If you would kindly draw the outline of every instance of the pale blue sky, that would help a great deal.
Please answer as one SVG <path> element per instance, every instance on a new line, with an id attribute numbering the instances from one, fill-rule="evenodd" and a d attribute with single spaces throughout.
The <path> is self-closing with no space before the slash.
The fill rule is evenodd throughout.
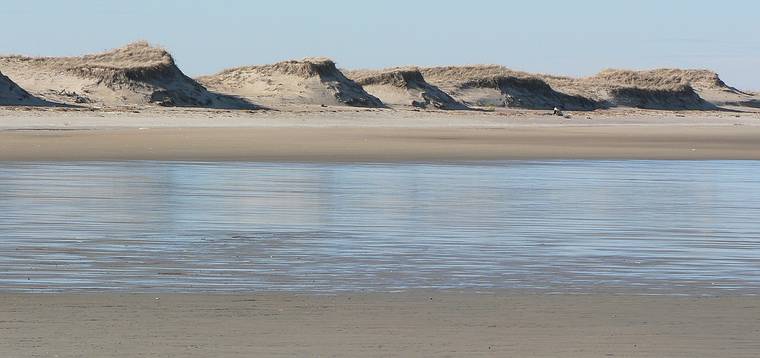
<path id="1" fill-rule="evenodd" d="M 168 48 L 188 75 L 212 73 L 230 66 L 265 63 L 308 56 L 329 56 L 342 67 L 354 68 L 382 67 L 413 64 L 424 65 L 495 63 L 521 70 L 571 75 L 589 75 L 605 68 L 628 68 L 681 67 L 715 69 L 730 84 L 747 89 L 760 89 L 760 0 L 701 1 L 671 0 L 608 1 L 596 0 L 556 1 L 498 1 L 494 0 L 440 1 L 278 1 L 258 2 L 238 0 L 196 1 L 161 1 L 30 0 L 5 2 L 0 10 L 0 20 L 5 32 L 0 38 L 0 53 L 16 53 L 32 55 L 72 55 L 110 49 L 141 38 Z"/>

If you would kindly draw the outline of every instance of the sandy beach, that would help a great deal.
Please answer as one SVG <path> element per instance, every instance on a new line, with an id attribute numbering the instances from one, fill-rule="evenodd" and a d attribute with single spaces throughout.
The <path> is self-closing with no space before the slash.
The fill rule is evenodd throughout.
<path id="1" fill-rule="evenodd" d="M 558 118 L 539 111 L 523 111 L 500 113 L 437 112 L 425 113 L 411 111 L 367 110 L 349 111 L 344 109 L 332 111 L 274 112 L 256 113 L 244 112 L 164 111 L 110 112 L 4 111 L 0 116 L 0 160 L 97 160 L 306 161 L 366 162 L 540 159 L 760 159 L 760 116 L 756 113 L 737 114 L 716 112 L 682 114 L 674 112 L 626 112 L 612 111 L 575 114 L 571 119 Z"/>
<path id="2" fill-rule="evenodd" d="M 758 343 L 760 308 L 756 297 L 674 297 L 587 295 L 532 295 L 505 293 L 481 293 L 409 292 L 396 294 L 362 293 L 319 296 L 277 293 L 228 295 L 184 294 L 66 294 L 45 295 L 1 294 L 2 334 L 0 338 L 0 355 L 8 357 L 71 357 L 180 356 L 184 357 L 317 356 L 353 357 L 416 356 L 454 357 L 471 356 L 593 357 L 755 357 L 760 347 Z"/>
<path id="3" fill-rule="evenodd" d="M 225 357 L 276 356 L 397 356 L 672 357 L 755 357 L 759 350 L 760 304 L 755 296 L 682 297 L 678 296 L 613 295 L 593 292 L 583 295 L 526 293 L 519 290 L 492 293 L 413 291 L 398 293 L 344 293 L 333 295 L 286 293 L 260 293 L 221 295 L 198 293 L 108 294 L 90 293 L 0 294 L 0 355 L 12 357 L 142 356 Z M 760 159 L 760 117 L 755 113 L 698 112 L 694 113 L 623 111 L 575 113 L 571 119 L 558 118 L 539 111 L 425 113 L 384 110 L 329 110 L 242 112 L 151 109 L 134 111 L 71 111 L 5 110 L 0 113 L 0 161 L 186 160 L 191 161 L 373 162 L 538 159 Z"/>
<path id="4" fill-rule="evenodd" d="M 702 6 L 672 2 L 416 2 L 348 3 L 224 1 L 219 2 L 129 1 L 8 1 L 0 12 L 0 23 L 9 30 L 0 47 L 0 357 L 572 357 L 760 357 L 760 70 L 758 2 L 723 2 Z"/>

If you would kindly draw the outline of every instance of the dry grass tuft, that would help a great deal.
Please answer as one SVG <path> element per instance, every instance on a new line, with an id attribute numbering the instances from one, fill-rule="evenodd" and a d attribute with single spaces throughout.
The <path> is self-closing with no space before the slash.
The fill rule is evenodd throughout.
<path id="1" fill-rule="evenodd" d="M 301 60 L 289 60 L 267 65 L 244 66 L 227 69 L 220 72 L 216 75 L 203 77 L 205 78 L 212 77 L 222 78 L 233 77 L 246 73 L 268 76 L 275 74 L 290 75 L 305 78 L 309 78 L 319 76 L 328 76 L 340 71 L 338 71 L 334 62 L 330 58 L 316 57 L 311 58 L 305 58 Z"/>
<path id="2" fill-rule="evenodd" d="M 499 65 L 469 65 L 467 66 L 449 66 L 424 68 L 420 69 L 423 75 L 431 82 L 451 83 L 462 83 L 475 81 L 494 80 L 507 77 L 522 78 L 539 78 L 541 76 L 519 71 L 515 71 Z"/>

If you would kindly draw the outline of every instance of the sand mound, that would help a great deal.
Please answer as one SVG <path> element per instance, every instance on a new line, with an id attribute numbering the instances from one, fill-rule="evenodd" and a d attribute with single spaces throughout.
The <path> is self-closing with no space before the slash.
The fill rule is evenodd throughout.
<path id="1" fill-rule="evenodd" d="M 274 106 L 311 104 L 316 105 L 344 105 L 362 107 L 384 107 L 383 103 L 377 98 L 367 93 L 360 85 L 349 79 L 340 71 L 336 67 L 333 61 L 323 58 L 308 58 L 301 60 L 285 61 L 270 65 L 248 66 L 229 69 L 212 76 L 205 76 L 197 79 L 202 83 L 210 88 L 220 92 L 238 95 L 256 102 Z"/>
<path id="2" fill-rule="evenodd" d="M 37 58 L 17 56 L 0 57 L 0 67 L 26 89 L 41 97 L 63 103 L 82 104 L 88 103 L 105 106 L 139 105 L 154 104 L 170 106 L 221 108 L 255 108 L 250 103 L 234 97 L 212 93 L 195 81 L 182 73 L 168 52 L 144 42 L 139 42 L 104 53 L 77 57 L 45 57 Z"/>
<path id="3" fill-rule="evenodd" d="M 646 109 L 677 110 L 698 110 L 715 109 L 715 106 L 703 100 L 691 86 L 685 85 L 674 87 L 649 88 L 635 87 L 614 87 L 609 90 L 610 97 L 609 101 L 615 106 L 632 107 Z"/>
<path id="4" fill-rule="evenodd" d="M 623 107 L 632 107 L 646 109 L 673 110 L 704 110 L 715 109 L 715 106 L 701 98 L 699 93 L 686 81 L 681 80 L 677 75 L 670 76 L 650 75 L 632 71 L 608 70 L 594 76 L 585 78 L 577 78 L 542 75 L 542 78 L 554 88 L 565 93 L 589 98 L 608 107 L 618 106 Z"/>
<path id="5" fill-rule="evenodd" d="M 433 107 L 438 109 L 455 110 L 469 109 L 465 105 L 457 101 L 437 87 L 427 82 L 418 68 L 393 68 L 382 70 L 359 70 L 347 72 L 348 76 L 364 87 L 366 91 L 382 100 L 384 104 L 424 108 Z"/>
<path id="6" fill-rule="evenodd" d="M 659 102 L 667 109 L 713 109 L 717 106 L 753 100 L 753 96 L 728 85 L 722 81 L 717 73 L 707 70 L 661 69 L 637 71 L 609 69 L 605 70 L 594 76 L 579 80 L 582 86 L 612 89 L 617 88 L 628 88 L 637 89 L 640 93 L 649 92 L 647 96 L 660 96 Z M 665 97 L 677 100 L 669 107 Z M 611 94 L 614 95 L 620 91 L 613 90 Z"/>
<path id="7" fill-rule="evenodd" d="M 0 72 L 0 105 L 5 106 L 44 106 L 51 105 L 53 104 L 35 97 L 30 94 Z"/>
<path id="8" fill-rule="evenodd" d="M 569 110 L 591 110 L 601 107 L 599 103 L 578 95 L 572 95 L 556 91 L 539 76 L 510 70 L 501 66 L 491 65 L 480 65 L 476 66 L 459 66 L 424 68 L 420 70 L 428 81 L 434 84 L 464 103 L 476 106 L 490 106 L 535 109 L 549 109 L 557 107 Z"/>
<path id="9" fill-rule="evenodd" d="M 715 72 L 704 70 L 662 69 L 638 71 L 609 69 L 603 71 L 591 78 L 591 80 L 608 83 L 624 85 L 643 88 L 676 88 L 683 85 L 688 85 L 697 90 L 714 90 L 739 91 L 725 84 Z"/>
<path id="10" fill-rule="evenodd" d="M 681 70 L 671 69 L 644 71 L 606 70 L 595 76 L 584 78 L 576 78 L 519 72 L 495 65 L 428 68 L 421 70 L 426 78 L 459 99 L 480 106 L 484 105 L 542 109 L 556 107 L 572 110 L 585 110 L 618 106 L 667 110 L 708 110 L 716 108 L 716 102 L 727 103 L 727 100 L 719 101 L 705 100 L 705 96 L 714 99 L 720 95 L 747 96 L 740 91 L 726 85 L 714 72 L 699 70 Z"/>

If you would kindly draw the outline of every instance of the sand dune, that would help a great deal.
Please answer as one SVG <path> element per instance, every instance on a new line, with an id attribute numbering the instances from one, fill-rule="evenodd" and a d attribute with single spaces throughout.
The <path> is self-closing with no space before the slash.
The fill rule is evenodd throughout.
<path id="1" fill-rule="evenodd" d="M 311 106 L 346 106 L 380 108 L 386 106 L 449 109 L 465 109 L 471 107 L 501 107 L 531 109 L 591 110 L 614 107 L 626 107 L 663 110 L 713 110 L 719 107 L 737 108 L 760 107 L 760 95 L 739 90 L 728 85 L 714 72 L 705 70 L 661 69 L 638 71 L 609 69 L 591 77 L 577 78 L 519 72 L 497 65 L 475 65 L 420 68 L 416 67 L 349 71 L 347 77 L 330 59 L 318 58 L 286 61 L 268 65 L 238 67 L 193 80 L 181 72 L 168 52 L 144 42 L 138 42 L 108 52 L 78 57 L 40 57 L 0 56 L 0 70 L 14 81 L 3 76 L 0 82 L 0 105 L 48 105 L 56 103 L 89 107 L 110 107 L 151 105 L 235 109 L 254 109 L 259 104 L 280 109 L 307 108 Z"/>
<path id="2" fill-rule="evenodd" d="M 543 76 L 544 80 L 551 84 L 557 90 L 589 98 L 600 103 L 604 103 L 606 107 L 629 107 L 645 109 L 674 110 L 707 110 L 716 109 L 716 106 L 704 100 L 688 82 L 670 80 L 658 75 L 647 77 L 637 77 L 633 71 L 630 75 L 620 72 L 603 72 L 595 76 L 584 78 L 574 78 L 551 76 Z"/>
<path id="3" fill-rule="evenodd" d="M 382 100 L 385 104 L 399 106 L 409 106 L 421 108 L 427 108 L 432 107 L 437 109 L 456 110 L 469 109 L 466 105 L 456 100 L 437 87 L 427 82 L 418 68 L 411 67 L 409 68 L 395 68 L 380 70 L 356 70 L 347 72 L 348 76 L 364 87 L 366 91 Z"/>
<path id="4" fill-rule="evenodd" d="M 200 82 L 214 90 L 243 97 L 259 103 L 271 106 L 306 105 L 343 105 L 361 107 L 384 107 L 383 103 L 377 98 L 367 93 L 360 85 L 349 79 L 338 69 L 333 61 L 325 58 L 308 58 L 301 60 L 285 61 L 270 65 L 250 66 L 228 69 L 217 74 L 198 78 Z"/>
<path id="5" fill-rule="evenodd" d="M 700 110 L 715 109 L 715 106 L 701 98 L 691 86 L 684 85 L 662 88 L 651 88 L 631 86 L 623 87 L 613 87 L 608 90 L 610 98 L 608 99 L 614 106 L 631 107 L 646 109 L 681 110 Z"/>
<path id="6" fill-rule="evenodd" d="M 212 93 L 192 79 L 183 74 L 168 52 L 144 42 L 138 42 L 105 53 L 75 57 L 45 57 L 37 58 L 18 56 L 0 57 L 0 68 L 26 89 L 37 96 L 56 102 L 81 105 L 102 106 L 145 105 L 152 104 L 168 106 L 222 108 L 256 108 L 252 104 L 234 97 Z"/>
<path id="7" fill-rule="evenodd" d="M 478 65 L 429 68 L 421 70 L 428 80 L 444 89 L 455 97 L 469 104 L 483 106 L 501 106 L 519 108 L 544 109 L 556 107 L 572 110 L 583 110 L 614 107 L 628 107 L 664 110 L 713 110 L 720 106 L 750 106 L 760 103 L 760 98 L 755 95 L 738 90 L 725 84 L 715 72 L 703 70 L 662 69 L 645 71 L 605 70 L 594 76 L 583 78 L 576 78 L 521 72 L 495 65 Z"/>
<path id="8" fill-rule="evenodd" d="M 742 102 L 750 102 L 759 99 L 752 94 L 741 91 L 728 85 L 722 81 L 717 73 L 707 70 L 661 69 L 636 71 L 624 70 L 605 70 L 588 80 L 599 83 L 607 83 L 646 88 L 673 88 L 678 89 L 687 86 L 692 88 L 696 94 L 709 103 L 717 106 L 730 105 L 746 105 Z"/>
<path id="9" fill-rule="evenodd" d="M 605 70 L 594 76 L 583 78 L 577 78 L 543 75 L 538 75 L 558 91 L 582 96 L 606 103 L 610 106 L 634 107 L 648 109 L 685 110 L 710 110 L 723 106 L 751 106 L 752 101 L 759 98 L 755 95 L 744 92 L 725 84 L 715 72 L 704 70 L 661 69 L 637 71 L 609 69 Z"/>
<path id="10" fill-rule="evenodd" d="M 502 66 L 490 65 L 475 65 L 473 66 L 458 66 L 422 68 L 421 72 L 428 81 L 441 88 L 459 100 L 469 105 L 535 109 L 550 109 L 556 107 L 571 110 L 589 110 L 601 108 L 602 104 L 582 96 L 568 94 L 556 91 L 542 79 L 535 75 L 510 70 Z"/>
<path id="11" fill-rule="evenodd" d="M 52 105 L 52 103 L 45 101 L 33 96 L 20 87 L 9 78 L 0 72 L 0 105 L 21 106 L 41 106 Z"/>

